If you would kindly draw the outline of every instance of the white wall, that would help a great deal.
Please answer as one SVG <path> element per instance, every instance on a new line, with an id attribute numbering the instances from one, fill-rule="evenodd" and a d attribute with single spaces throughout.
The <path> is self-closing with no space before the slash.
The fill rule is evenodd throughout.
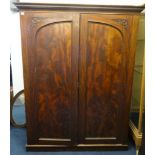
<path id="1" fill-rule="evenodd" d="M 11 12 L 10 15 L 11 16 L 10 18 L 11 22 L 10 20 L 11 26 L 10 24 L 11 30 L 11 35 L 8 34 L 10 38 L 11 42 L 10 46 L 11 58 L 12 70 L 13 82 L 13 86 L 14 94 L 15 94 L 21 90 L 22 89 L 24 89 L 23 82 L 23 72 L 22 59 L 21 44 L 21 40 L 20 25 L 19 12 Z"/>

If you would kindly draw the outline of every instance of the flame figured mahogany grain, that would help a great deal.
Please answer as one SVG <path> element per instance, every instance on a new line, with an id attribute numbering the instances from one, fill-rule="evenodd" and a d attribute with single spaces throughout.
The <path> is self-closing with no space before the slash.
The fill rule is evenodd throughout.
<path id="1" fill-rule="evenodd" d="M 26 103 L 27 137 L 27 147 L 40 149 L 45 148 L 68 148 L 72 149 L 85 148 L 107 148 L 105 147 L 120 148 L 127 148 L 128 120 L 130 106 L 131 90 L 133 75 L 134 58 L 135 52 L 135 44 L 138 21 L 138 15 L 130 14 L 117 14 L 95 13 L 66 12 L 44 11 L 25 11 L 21 16 L 22 40 L 24 72 L 25 95 Z"/>

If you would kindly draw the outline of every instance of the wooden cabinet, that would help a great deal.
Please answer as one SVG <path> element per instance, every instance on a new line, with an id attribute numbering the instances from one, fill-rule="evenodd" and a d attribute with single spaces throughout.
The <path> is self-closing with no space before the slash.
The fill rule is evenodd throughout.
<path id="1" fill-rule="evenodd" d="M 81 11 L 46 10 L 42 11 L 38 10 L 21 10 L 21 19 L 22 41 L 23 52 L 24 72 L 25 93 L 26 101 L 27 135 L 27 149 L 34 149 L 72 149 L 85 148 L 90 149 L 96 148 L 100 149 L 107 148 L 127 148 L 128 144 L 128 129 L 129 113 L 133 72 L 136 35 L 139 15 L 134 13 L 115 13 L 97 12 L 91 11 L 87 12 Z"/>

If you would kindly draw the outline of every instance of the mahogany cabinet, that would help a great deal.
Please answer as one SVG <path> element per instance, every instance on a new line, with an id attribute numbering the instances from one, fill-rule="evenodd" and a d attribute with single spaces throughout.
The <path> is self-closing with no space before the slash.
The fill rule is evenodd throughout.
<path id="1" fill-rule="evenodd" d="M 134 60 L 136 44 L 136 39 L 139 15 L 137 10 L 131 13 L 126 11 L 119 12 L 117 9 L 111 12 L 103 9 L 95 10 L 95 8 L 86 7 L 78 10 L 76 5 L 66 10 L 66 6 L 58 8 L 52 5 L 48 8 L 42 6 L 36 7 L 16 4 L 20 10 L 21 20 L 22 44 L 23 53 L 24 75 L 26 106 L 27 132 L 27 148 L 31 150 L 46 150 L 75 149 L 105 149 L 109 148 L 120 149 L 127 148 L 128 144 L 128 131 L 131 90 L 133 75 Z"/>

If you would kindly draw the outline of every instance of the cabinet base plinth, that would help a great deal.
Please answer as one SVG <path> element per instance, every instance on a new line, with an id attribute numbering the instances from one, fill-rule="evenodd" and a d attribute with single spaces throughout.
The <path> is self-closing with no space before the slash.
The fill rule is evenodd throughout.
<path id="1" fill-rule="evenodd" d="M 86 151 L 93 150 L 97 151 L 108 150 L 106 151 L 111 150 L 126 150 L 128 149 L 128 145 L 120 144 L 80 144 L 72 146 L 62 145 L 26 145 L 26 150 L 29 151 L 81 151 L 79 150 Z"/>

